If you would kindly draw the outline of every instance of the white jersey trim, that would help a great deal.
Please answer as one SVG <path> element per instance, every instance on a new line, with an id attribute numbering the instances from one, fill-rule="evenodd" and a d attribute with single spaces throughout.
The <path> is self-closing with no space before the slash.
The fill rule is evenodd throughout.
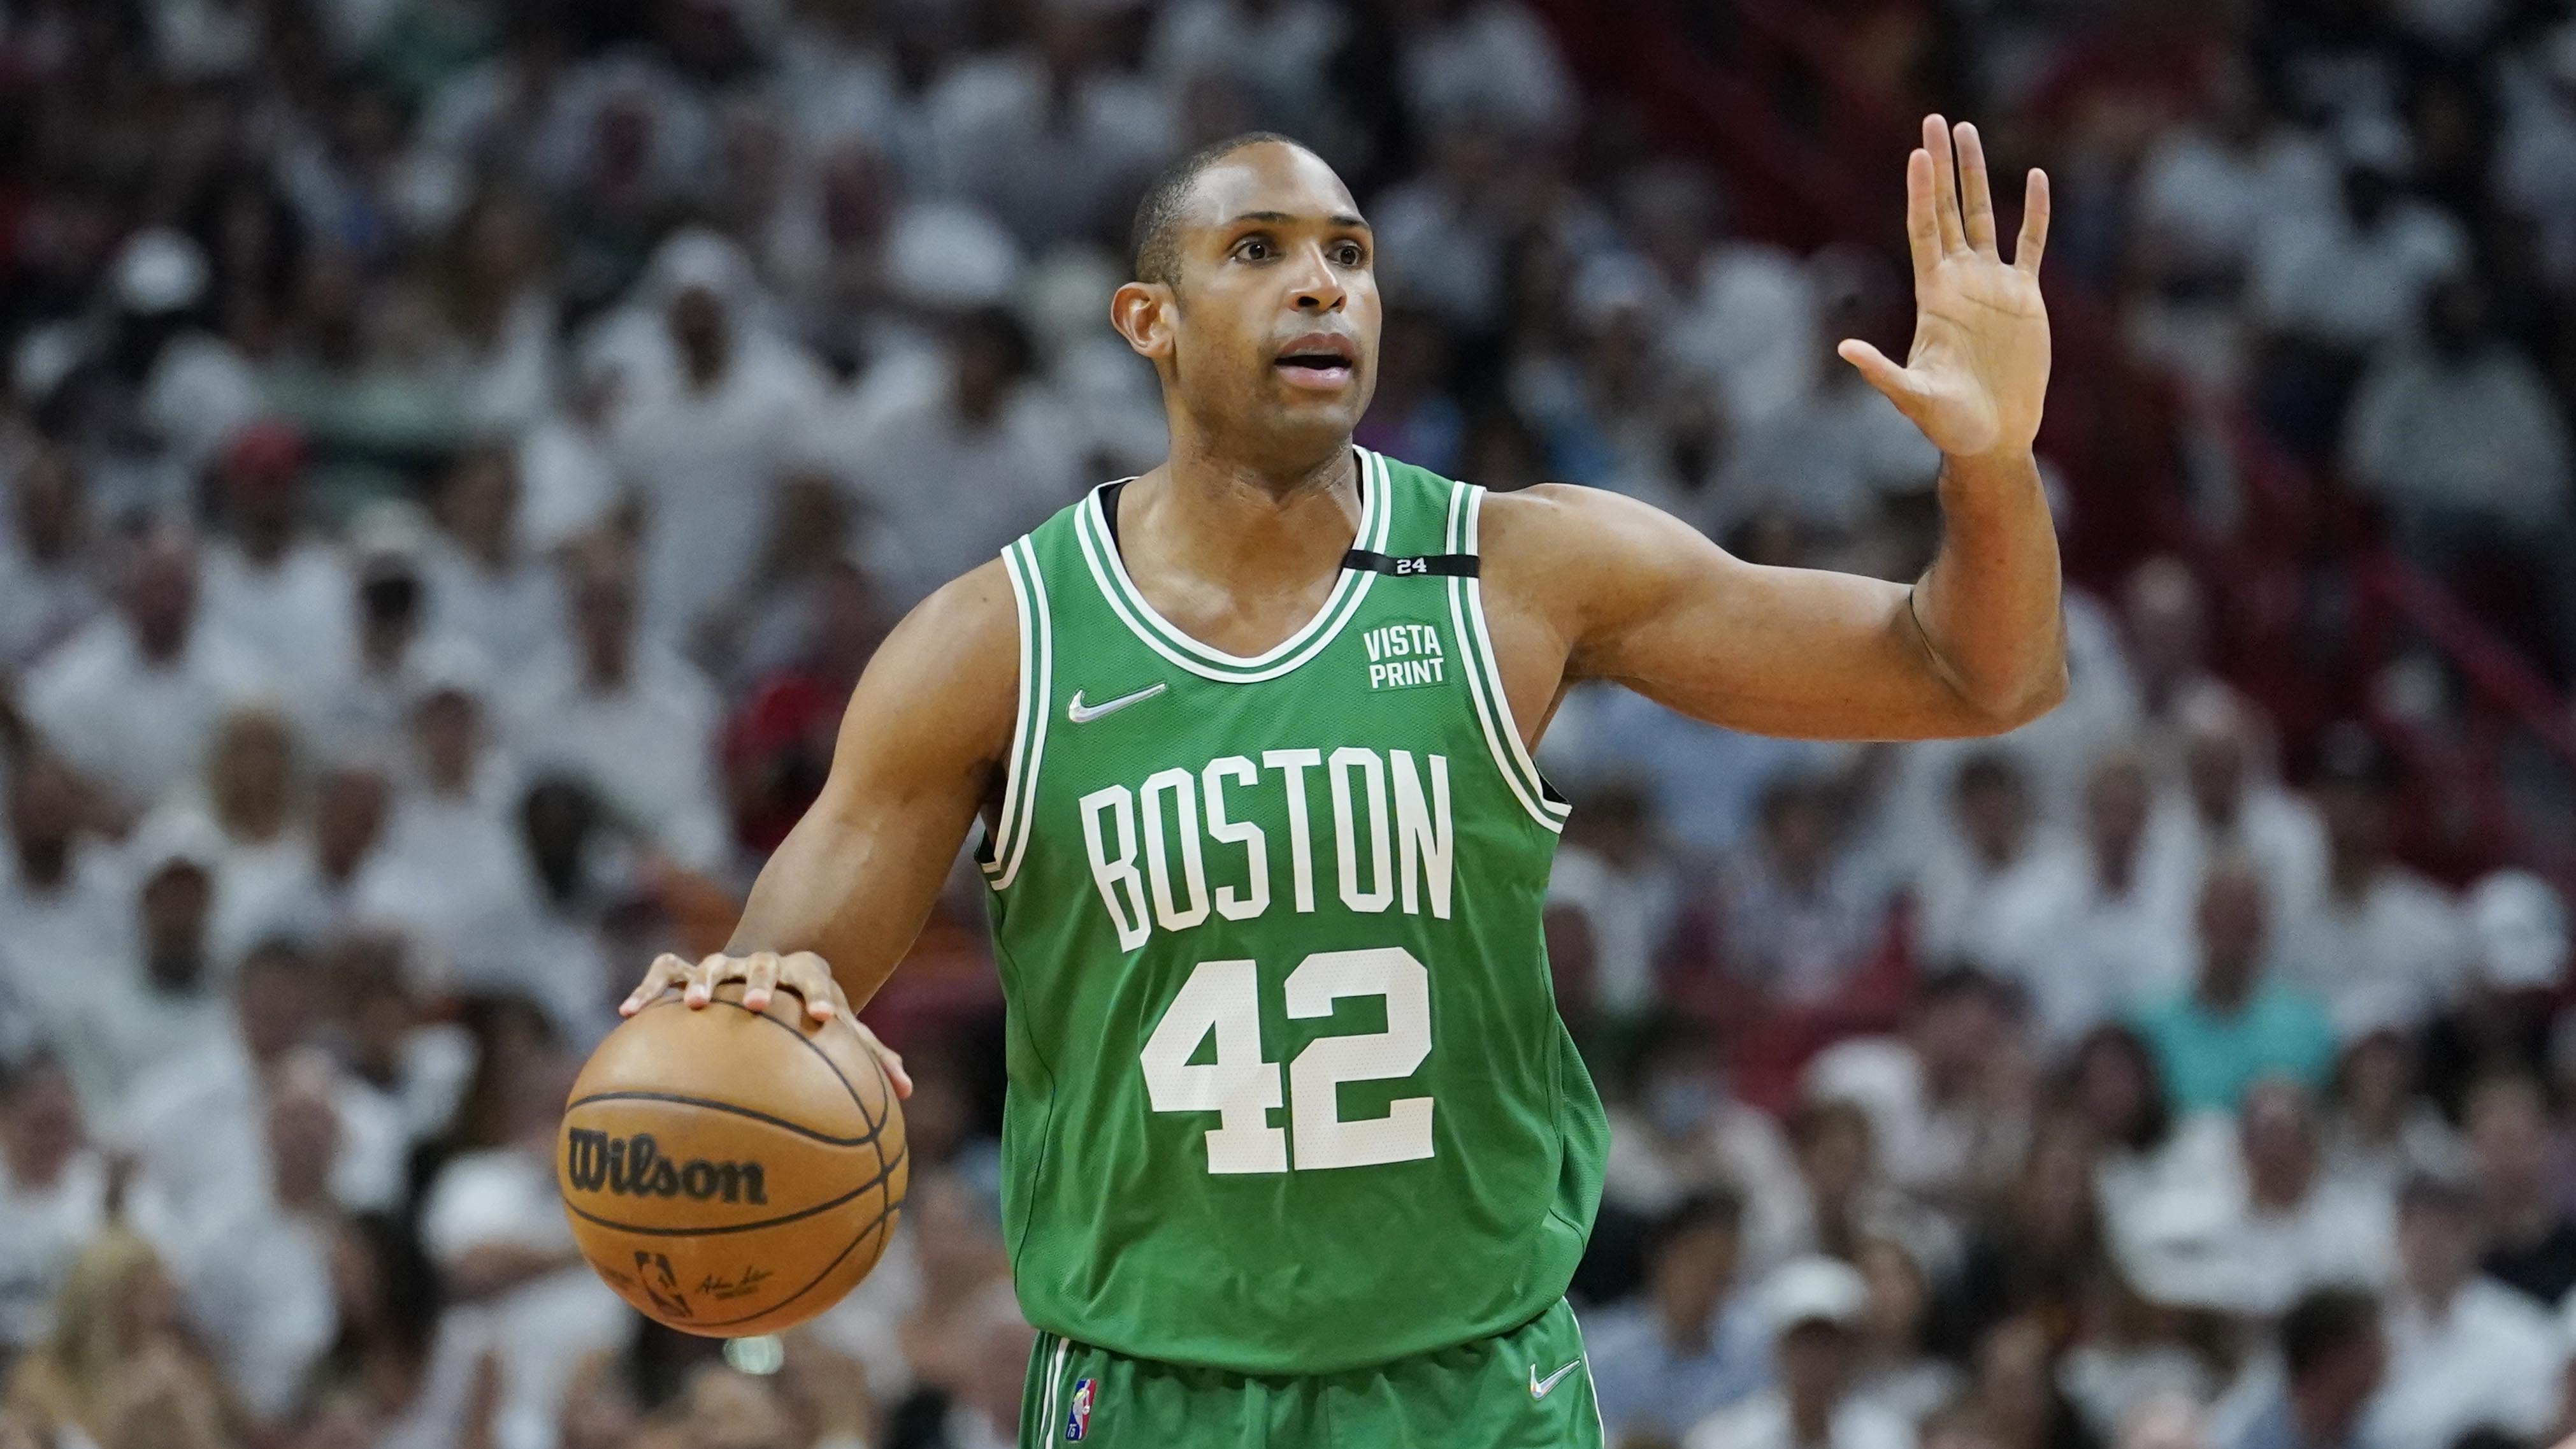
<path id="1" fill-rule="evenodd" d="M 1550 800 L 1513 720 L 1485 624 L 1478 578 L 1453 576 L 1448 579 L 1453 624 L 1462 646 L 1472 657 L 1464 671 L 1478 721 L 1498 770 L 1524 811 L 1550 832 L 1561 832 L 1571 806 Z M 1476 554 L 1476 520 L 1484 489 L 1458 481 L 1453 488 L 1445 538 L 1448 552 Z"/>
<path id="2" fill-rule="evenodd" d="M 1113 611 L 1138 639 L 1167 661 L 1196 675 L 1223 683 L 1255 683 L 1277 678 L 1299 667 L 1333 641 L 1359 609 L 1378 575 L 1366 570 L 1343 570 L 1322 608 L 1286 641 L 1256 657 L 1235 656 L 1202 643 L 1165 621 L 1135 587 L 1101 518 L 1098 489 L 1076 508 L 1076 533 L 1094 580 Z M 1364 450 L 1354 449 L 1366 476 L 1362 514 L 1354 545 L 1381 551 L 1391 530 L 1393 499 L 1383 460 Z"/>
<path id="3" fill-rule="evenodd" d="M 1012 748 L 992 858 L 982 864 L 994 890 L 1006 889 L 1014 879 L 1027 847 L 1051 706 L 1052 646 L 1051 620 L 1044 584 L 1030 540 L 1023 536 L 1000 553 L 1013 590 L 1020 631 L 1019 694 Z"/>

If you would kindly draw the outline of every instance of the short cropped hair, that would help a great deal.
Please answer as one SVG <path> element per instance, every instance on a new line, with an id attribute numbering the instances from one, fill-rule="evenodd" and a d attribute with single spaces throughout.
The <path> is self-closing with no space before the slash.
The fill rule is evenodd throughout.
<path id="1" fill-rule="evenodd" d="M 2278 1331 L 2284 1370 L 2294 1383 L 2343 1350 L 2361 1341 L 2378 1330 L 2379 1307 L 2373 1295 L 2355 1287 L 2331 1286 L 2314 1289 L 2299 1299 L 2282 1318 Z"/>
<path id="2" fill-rule="evenodd" d="M 1235 135 L 1190 153 L 1165 168 L 1148 187 L 1139 202 L 1132 222 L 1130 242 L 1134 280 L 1177 286 L 1179 270 L 1176 230 L 1195 182 L 1206 169 L 1250 146 L 1275 143 L 1303 147 L 1294 139 L 1276 132 L 1254 131 Z"/>

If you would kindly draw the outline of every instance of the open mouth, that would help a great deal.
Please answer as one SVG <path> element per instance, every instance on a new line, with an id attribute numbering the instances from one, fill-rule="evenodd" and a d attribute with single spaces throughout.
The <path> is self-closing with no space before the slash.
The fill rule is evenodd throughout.
<path id="1" fill-rule="evenodd" d="M 1338 388 L 1347 384 L 1354 374 L 1356 349 L 1348 339 L 1328 334 L 1314 334 L 1291 341 L 1274 360 L 1274 365 L 1292 385 L 1322 389 Z"/>

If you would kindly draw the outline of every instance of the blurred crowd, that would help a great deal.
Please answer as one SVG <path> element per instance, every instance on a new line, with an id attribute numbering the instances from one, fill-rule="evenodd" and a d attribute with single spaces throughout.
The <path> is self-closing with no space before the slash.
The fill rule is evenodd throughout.
<path id="1" fill-rule="evenodd" d="M 974 962 L 886 1025 L 913 1065 L 914 1194 L 885 1266 L 815 1326 L 731 1349 L 649 1328 L 579 1265 L 553 1194 L 551 1144 L 569 1077 L 654 951 L 712 949 L 756 866 L 818 788 L 842 700 L 891 619 L 1094 481 L 1151 466 L 1164 440 L 1151 374 L 1101 325 L 1129 207 L 1159 163 L 1255 125 L 1305 137 L 1348 177 L 1376 226 L 1390 318 L 1367 445 L 1499 488 L 1569 479 L 1655 501 L 1756 560 L 1911 577 L 1937 538 L 1936 455 L 1829 351 L 1842 335 L 1901 338 L 1909 299 L 1884 237 L 1794 254 L 1738 233 L 1721 172 L 1656 146 L 1615 97 L 1586 97 L 1540 12 L 1503 0 L 5 0 L 0 6 L 0 735 L 7 767 L 0 929 L 0 1444 L 64 1449 L 990 1449 L 1012 1443 L 1026 1344 L 997 1227 L 999 991 Z M 2400 858 L 2404 774 L 2358 724 L 2293 739 L 2217 669 L 2225 584 L 2165 556 L 2069 591 L 2070 701 L 2002 742 L 1893 748 L 1767 742 L 1700 727 L 1606 688 L 1567 698 L 1541 760 L 1576 803 L 1547 916 L 1562 1005 L 1615 1107 L 1606 1205 L 1575 1295 L 1613 1444 L 1641 1449 L 2482 1449 L 2567 1433 L 2576 1248 L 2567 913 L 2548 883 L 2514 870 L 2436 881 Z M 2119 317 L 2123 344 L 2194 398 L 2246 403 L 2283 445 L 2351 482 L 2419 562 L 2506 600 L 2547 667 L 2575 642 L 2563 408 L 2576 360 L 2576 24 L 2513 1 L 1841 0 L 1816 10 L 1900 99 L 1965 98 L 2003 154 L 2059 176 L 2053 268 Z M 981 911 L 968 871 L 932 932 L 952 953 Z M 2223 519 L 2222 468 L 2172 482 Z"/>

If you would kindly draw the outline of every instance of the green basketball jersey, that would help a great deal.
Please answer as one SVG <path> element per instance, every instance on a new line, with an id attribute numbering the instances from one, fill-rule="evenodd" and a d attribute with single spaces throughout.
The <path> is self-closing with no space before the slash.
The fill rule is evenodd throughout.
<path id="1" fill-rule="evenodd" d="M 1555 1010 L 1540 921 L 1554 844 L 1566 814 L 1529 761 L 1502 694 L 1474 573 L 1481 490 L 1362 451 L 1359 535 L 1326 604 L 1308 625 L 1258 658 L 1233 657 L 1162 621 L 1125 574 L 1099 489 L 1004 550 L 1020 618 L 1020 706 L 1004 801 L 983 853 L 1009 1026 L 1003 1210 L 1020 1302 L 1038 1328 L 1132 1356 L 1255 1374 L 1330 1374 L 1502 1333 L 1534 1319 L 1562 1296 L 1591 1228 L 1607 1137 L 1599 1099 Z"/>

